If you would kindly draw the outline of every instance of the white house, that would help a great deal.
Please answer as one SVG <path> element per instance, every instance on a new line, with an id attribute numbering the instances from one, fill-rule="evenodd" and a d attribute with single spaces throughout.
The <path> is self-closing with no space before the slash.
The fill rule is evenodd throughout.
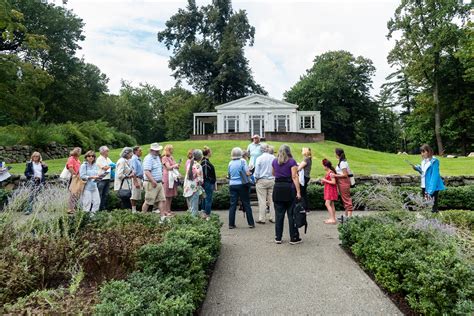
<path id="1" fill-rule="evenodd" d="M 298 111 L 298 106 L 287 102 L 278 100 L 262 95 L 253 94 L 215 107 L 218 112 L 194 113 L 193 135 L 219 134 L 228 133 L 247 133 L 250 135 L 258 134 L 263 137 L 268 133 L 290 133 L 321 134 L 321 119 L 319 111 Z"/>

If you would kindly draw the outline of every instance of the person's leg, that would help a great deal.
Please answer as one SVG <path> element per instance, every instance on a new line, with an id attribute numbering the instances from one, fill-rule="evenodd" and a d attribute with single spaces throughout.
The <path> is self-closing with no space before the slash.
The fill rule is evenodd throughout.
<path id="1" fill-rule="evenodd" d="M 345 211 L 345 215 L 348 217 L 352 216 L 352 208 L 353 208 L 352 204 L 352 200 L 350 194 L 350 180 L 345 178 L 342 178 L 338 183 L 338 185 L 341 197 L 344 207 Z"/>
<path id="2" fill-rule="evenodd" d="M 196 192 L 190 197 L 191 213 L 194 216 L 198 216 L 199 208 L 199 194 L 200 193 Z"/>
<path id="3" fill-rule="evenodd" d="M 284 224 L 285 208 L 284 202 L 274 202 L 275 214 L 276 218 L 275 219 L 275 239 L 276 241 L 280 241 L 282 240 L 283 228 Z"/>
<path id="4" fill-rule="evenodd" d="M 332 212 L 331 205 L 331 201 L 329 200 L 325 200 L 325 205 L 327 209 L 329 216 L 330 219 L 331 217 Z"/>
<path id="5" fill-rule="evenodd" d="M 94 191 L 90 191 L 91 193 L 91 197 L 92 205 L 91 212 L 93 213 L 97 212 L 100 208 L 101 202 L 101 198 L 98 190 L 97 187 Z"/>
<path id="6" fill-rule="evenodd" d="M 211 213 L 212 204 L 213 198 L 214 184 L 213 184 L 209 182 L 205 182 L 204 185 L 206 196 L 207 197 L 203 200 L 204 202 L 204 210 L 206 215 L 210 215 Z"/>
<path id="7" fill-rule="evenodd" d="M 108 207 L 106 205 L 107 201 L 107 197 L 109 186 L 109 181 L 107 180 L 102 180 L 97 183 L 97 186 L 100 198 L 100 203 L 99 210 L 104 210 Z"/>
<path id="8" fill-rule="evenodd" d="M 149 211 L 149 207 L 154 205 L 155 204 L 156 190 L 154 189 L 149 181 L 145 181 L 147 182 L 144 182 L 145 198 L 145 200 L 142 206 L 142 212 L 147 212 Z"/>
<path id="9" fill-rule="evenodd" d="M 293 241 L 297 241 L 300 239 L 299 236 L 299 231 L 297 227 L 296 227 L 294 210 L 295 210 L 296 201 L 293 201 L 289 202 L 285 202 L 288 204 L 286 205 L 288 217 L 289 227 L 290 240 Z"/>
<path id="10" fill-rule="evenodd" d="M 310 211 L 310 209 L 308 195 L 308 187 L 310 179 L 309 177 L 304 177 L 304 195 L 303 199 L 304 203 L 304 207 L 307 213 L 308 212 Z"/>
<path id="11" fill-rule="evenodd" d="M 237 206 L 238 194 L 238 190 L 235 185 L 231 185 L 229 186 L 230 198 L 229 218 L 229 228 L 231 228 L 235 227 L 235 215 Z"/>
<path id="12" fill-rule="evenodd" d="M 439 191 L 435 191 L 433 194 L 433 202 L 432 211 L 433 213 L 437 213 L 438 211 L 438 195 Z"/>
<path id="13" fill-rule="evenodd" d="M 266 220 L 267 192 L 266 188 L 264 183 L 265 179 L 261 179 L 257 182 L 256 186 L 256 190 L 258 201 L 259 214 L 258 218 L 258 222 L 263 223 L 265 223 Z"/>
<path id="14" fill-rule="evenodd" d="M 270 180 L 268 184 L 268 186 L 266 190 L 267 194 L 266 199 L 269 206 L 270 214 L 270 222 L 275 222 L 275 209 L 273 201 L 273 194 L 274 180 Z"/>
<path id="15" fill-rule="evenodd" d="M 306 177 L 303 186 L 300 186 L 301 192 L 301 201 L 304 208 L 307 212 L 307 192 Z"/>
<path id="16" fill-rule="evenodd" d="M 331 221 L 335 223 L 336 223 L 336 216 L 335 201 L 330 201 L 331 203 L 331 215 L 330 213 Z"/>
<path id="17" fill-rule="evenodd" d="M 92 191 L 86 190 L 84 190 L 82 196 L 82 205 L 83 211 L 88 212 L 90 212 L 91 208 L 92 200 Z"/>
<path id="18" fill-rule="evenodd" d="M 253 216 L 252 210 L 250 202 L 250 191 L 248 187 L 248 185 L 242 185 L 241 184 L 240 195 L 246 215 L 247 221 L 249 226 L 254 226 L 255 222 Z"/>

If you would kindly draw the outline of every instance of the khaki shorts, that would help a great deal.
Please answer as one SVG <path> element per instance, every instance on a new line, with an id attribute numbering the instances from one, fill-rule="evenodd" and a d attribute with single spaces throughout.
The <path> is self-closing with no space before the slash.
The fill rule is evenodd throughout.
<path id="1" fill-rule="evenodd" d="M 136 188 L 134 183 L 132 181 L 132 194 L 131 199 L 137 201 L 142 199 L 143 183 L 144 182 L 140 179 L 137 179 L 140 185 L 140 188 Z"/>
<path id="2" fill-rule="evenodd" d="M 153 205 L 159 202 L 167 200 L 166 199 L 164 194 L 164 190 L 162 184 L 163 183 L 158 183 L 156 187 L 154 188 L 153 189 L 152 183 L 148 181 L 144 181 L 145 196 L 145 200 L 146 204 L 151 205 Z"/>

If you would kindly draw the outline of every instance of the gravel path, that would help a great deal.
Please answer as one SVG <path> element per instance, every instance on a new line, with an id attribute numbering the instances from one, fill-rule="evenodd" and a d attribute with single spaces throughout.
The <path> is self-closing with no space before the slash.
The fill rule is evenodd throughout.
<path id="1" fill-rule="evenodd" d="M 217 212 L 225 224 L 222 228 L 222 245 L 221 252 L 210 283 L 206 299 L 201 310 L 201 315 L 402 315 L 398 309 L 377 286 L 339 246 L 337 227 L 333 225 L 324 225 L 323 220 L 327 217 L 327 212 L 311 212 L 308 216 L 309 225 L 307 234 L 302 233 L 303 243 L 298 245 L 290 245 L 288 237 L 288 224 L 286 219 L 283 237 L 283 244 L 278 245 L 274 243 L 274 224 L 257 225 L 256 229 L 249 229 L 240 211 L 237 217 L 237 229 L 231 230 L 227 228 L 227 211 Z M 257 214 L 257 210 L 254 206 L 254 218 Z"/>

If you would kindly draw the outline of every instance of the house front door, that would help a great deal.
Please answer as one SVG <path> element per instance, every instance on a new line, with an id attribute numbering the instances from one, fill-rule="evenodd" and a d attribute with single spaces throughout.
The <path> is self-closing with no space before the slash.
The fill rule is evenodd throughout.
<path id="1" fill-rule="evenodd" d="M 262 115 L 252 115 L 250 118 L 250 132 L 251 136 L 255 135 L 256 134 L 261 135 L 259 136 L 264 137 L 264 116 Z"/>

